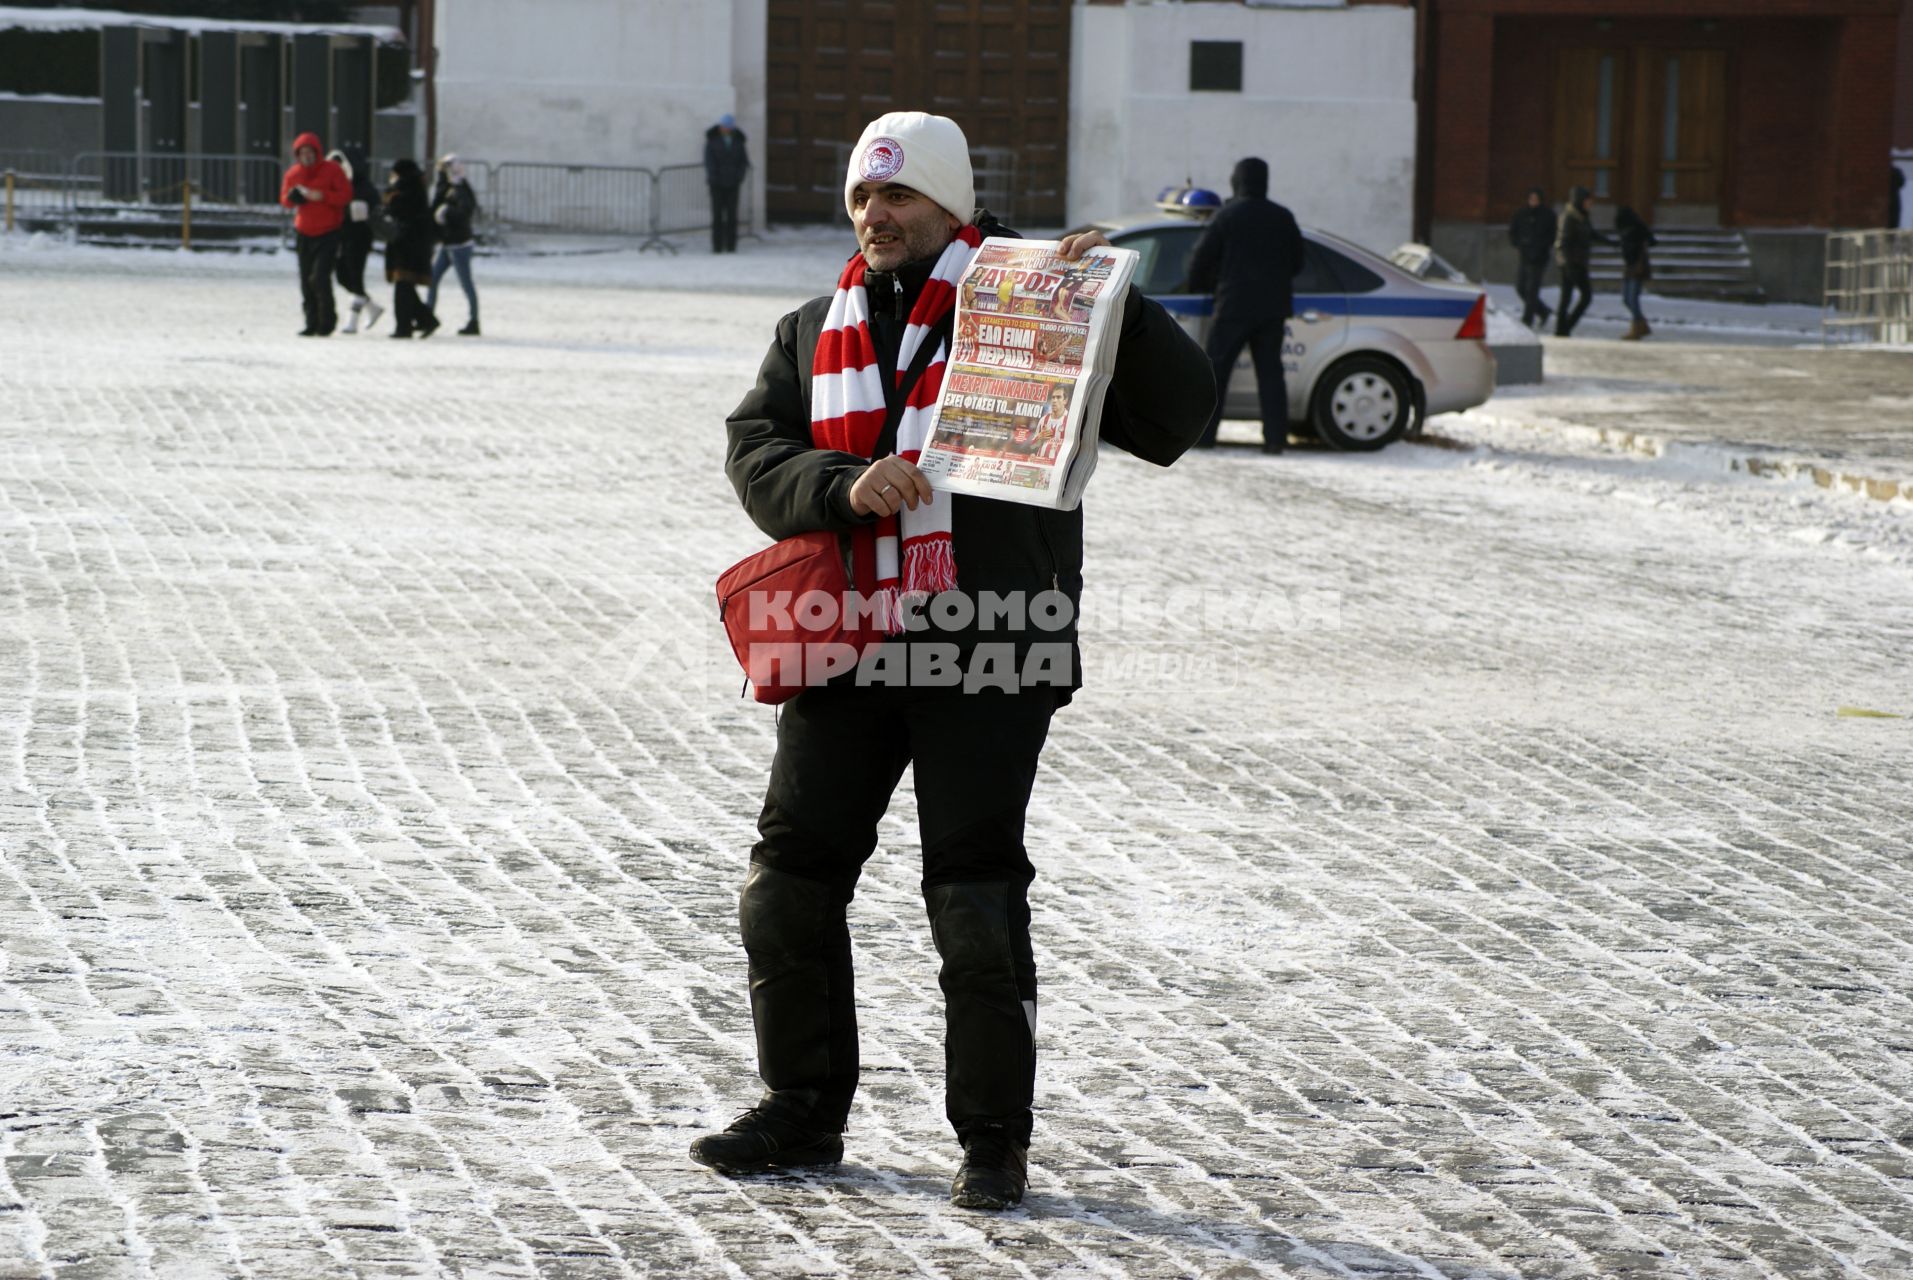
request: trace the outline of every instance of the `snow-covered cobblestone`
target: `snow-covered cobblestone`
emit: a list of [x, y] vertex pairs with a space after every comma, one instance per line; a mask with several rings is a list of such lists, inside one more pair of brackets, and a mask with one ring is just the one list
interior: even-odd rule
[[1841, 707], [1913, 714], [1913, 584], [1901, 510], [1762, 483], [1525, 452], [1511, 439], [1363, 457], [1217, 450], [1163, 472], [1112, 453], [1090, 491], [1090, 687], [1057, 719], [1030, 821], [1043, 1012], [1033, 1195], [1019, 1212], [981, 1217], [945, 1203], [956, 1152], [941, 1118], [941, 1020], [906, 793], [853, 908], [867, 1067], [842, 1169], [809, 1177], [726, 1180], [688, 1164], [686, 1143], [752, 1100], [752, 1049], [733, 911], [774, 729], [712, 655], [709, 581], [760, 542], [721, 477], [722, 427], [792, 294], [623, 289], [521, 265], [484, 276], [485, 339], [301, 341], [290, 270], [53, 253], [0, 257], [0, 1277], [693, 1276], [1899, 1277], [1913, 1274], [1913, 723], [1839, 715]]

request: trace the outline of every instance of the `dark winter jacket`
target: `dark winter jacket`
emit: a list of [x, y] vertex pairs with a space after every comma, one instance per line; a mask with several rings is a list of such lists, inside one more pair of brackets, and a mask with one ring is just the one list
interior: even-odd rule
[[1593, 228], [1585, 205], [1591, 193], [1584, 187], [1576, 187], [1571, 190], [1569, 202], [1561, 216], [1554, 248], [1557, 265], [1585, 270], [1591, 262], [1592, 246], [1596, 241], [1611, 243], [1610, 239]]
[[385, 189], [383, 199], [391, 235], [384, 247], [387, 281], [429, 285], [435, 241], [435, 225], [419, 166], [408, 158], [394, 162], [392, 180]]
[[744, 182], [749, 165], [744, 131], [733, 128], [727, 140], [721, 127], [712, 125], [705, 134], [704, 163], [708, 185], [719, 187], [736, 187]]
[[468, 180], [461, 178], [454, 181], [442, 170], [437, 178], [431, 205], [432, 214], [438, 229], [438, 238], [447, 245], [456, 246], [470, 243], [473, 238], [473, 229], [477, 211], [477, 202]]
[[1617, 211], [1615, 225], [1624, 263], [1624, 273], [1627, 277], [1644, 280], [1651, 278], [1651, 266], [1649, 248], [1658, 242], [1648, 226], [1631, 208], [1623, 207]]
[[368, 207], [368, 216], [377, 209], [381, 201], [380, 189], [373, 180], [369, 161], [361, 149], [354, 146], [342, 149], [345, 170], [352, 189], [352, 200], [365, 202]]
[[[310, 145], [320, 157], [312, 165], [294, 164], [283, 175], [280, 204], [295, 209], [294, 226], [298, 234], [311, 237], [326, 235], [339, 229], [352, 196], [351, 184], [339, 164], [323, 158], [323, 149], [318, 135], [307, 131], [295, 138], [294, 151]], [[312, 188], [320, 193], [319, 200], [307, 199], [296, 187]]]
[[1555, 245], [1558, 223], [1555, 213], [1546, 203], [1534, 206], [1524, 206], [1514, 214], [1509, 227], [1510, 240], [1524, 262], [1536, 266], [1545, 266]]
[[1293, 313], [1293, 282], [1304, 266], [1304, 241], [1295, 219], [1286, 207], [1267, 199], [1268, 169], [1265, 161], [1250, 157], [1238, 162], [1231, 179], [1233, 196], [1213, 218], [1190, 255], [1189, 284], [1193, 292], [1214, 292], [1217, 319], [1256, 321], [1288, 319]]
[[[751, 519], [774, 540], [813, 530], [848, 530], [870, 521], [852, 511], [848, 493], [869, 459], [816, 447], [811, 438], [811, 369], [831, 298], [825, 295], [782, 317], [755, 386], [728, 418], [727, 474]], [[1215, 400], [1213, 375], [1206, 355], [1164, 309], [1132, 286], [1123, 304], [1116, 366], [1102, 411], [1101, 438], [1147, 461], [1166, 467], [1192, 445], [1206, 425]], [[934, 501], [951, 502], [959, 587], [974, 599], [981, 592], [1038, 594], [1056, 588], [1080, 604], [1084, 547], [1082, 510], [1060, 511], [942, 492]], [[933, 264], [920, 262], [897, 271], [900, 299], [886, 274], [868, 273], [873, 337], [886, 370], [893, 367], [905, 323], [896, 318], [896, 298], [906, 317]], [[1074, 618], [1057, 630], [936, 631], [920, 638], [957, 643], [1063, 641], [1071, 645], [1071, 688], [1078, 684]], [[894, 397], [904, 395], [887, 373], [882, 382]], [[991, 225], [985, 234], [1015, 234]]]
[[351, 200], [342, 227], [342, 254], [361, 266], [369, 253], [374, 236], [373, 219], [382, 206], [379, 188], [370, 180], [369, 164], [361, 149], [348, 147], [335, 154], [351, 186]]

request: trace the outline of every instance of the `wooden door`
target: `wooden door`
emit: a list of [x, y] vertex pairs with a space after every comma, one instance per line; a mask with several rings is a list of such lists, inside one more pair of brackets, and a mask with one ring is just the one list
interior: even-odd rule
[[1630, 181], [1636, 209], [1651, 220], [1689, 225], [1718, 223], [1726, 129], [1726, 54], [1721, 49], [1661, 48], [1636, 51], [1637, 104], [1640, 116], [1636, 132], [1638, 160]]
[[765, 165], [767, 215], [773, 220], [806, 221], [843, 218], [842, 187], [846, 156], [868, 121], [891, 110], [922, 110], [950, 116], [961, 124], [973, 148], [992, 151], [991, 168], [1010, 172], [1007, 214], [1024, 225], [1058, 225], [1064, 219], [1071, 0], [769, 0], [767, 22], [767, 136], [759, 150]]
[[1565, 199], [1570, 188], [1582, 185], [1603, 201], [1615, 200], [1626, 178], [1621, 156], [1633, 113], [1629, 112], [1632, 60], [1624, 47], [1594, 47], [1563, 50], [1556, 78], [1556, 108], [1554, 114], [1554, 187], [1558, 199]]
[[1586, 186], [1603, 204], [1630, 206], [1651, 222], [1660, 214], [1686, 225], [1717, 222], [1725, 145], [1727, 59], [1723, 50], [1641, 45], [1572, 48], [1562, 52], [1557, 70], [1554, 122], [1554, 181], [1562, 198], [1571, 186]]

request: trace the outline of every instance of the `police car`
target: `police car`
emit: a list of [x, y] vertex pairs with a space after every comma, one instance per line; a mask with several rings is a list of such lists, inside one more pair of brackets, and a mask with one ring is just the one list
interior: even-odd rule
[[[1335, 449], [1368, 451], [1418, 433], [1427, 416], [1474, 407], [1489, 400], [1496, 382], [1495, 359], [1487, 344], [1487, 298], [1478, 287], [1430, 280], [1323, 231], [1304, 227], [1305, 262], [1294, 284], [1294, 307], [1283, 349], [1292, 424], [1302, 424]], [[1090, 224], [1117, 246], [1139, 252], [1135, 283], [1172, 313], [1199, 342], [1206, 339], [1214, 298], [1189, 291], [1186, 265], [1209, 217], [1222, 202], [1214, 193], [1196, 187], [1164, 191], [1154, 212]], [[1252, 363], [1245, 347], [1232, 376], [1224, 407], [1225, 418], [1261, 418]]]

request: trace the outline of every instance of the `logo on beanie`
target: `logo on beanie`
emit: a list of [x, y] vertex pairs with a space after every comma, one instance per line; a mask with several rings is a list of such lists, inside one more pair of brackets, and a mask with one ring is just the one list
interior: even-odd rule
[[872, 140], [862, 156], [859, 171], [864, 180], [881, 182], [889, 180], [901, 171], [905, 161], [903, 148], [900, 142], [888, 136], [881, 136]]

